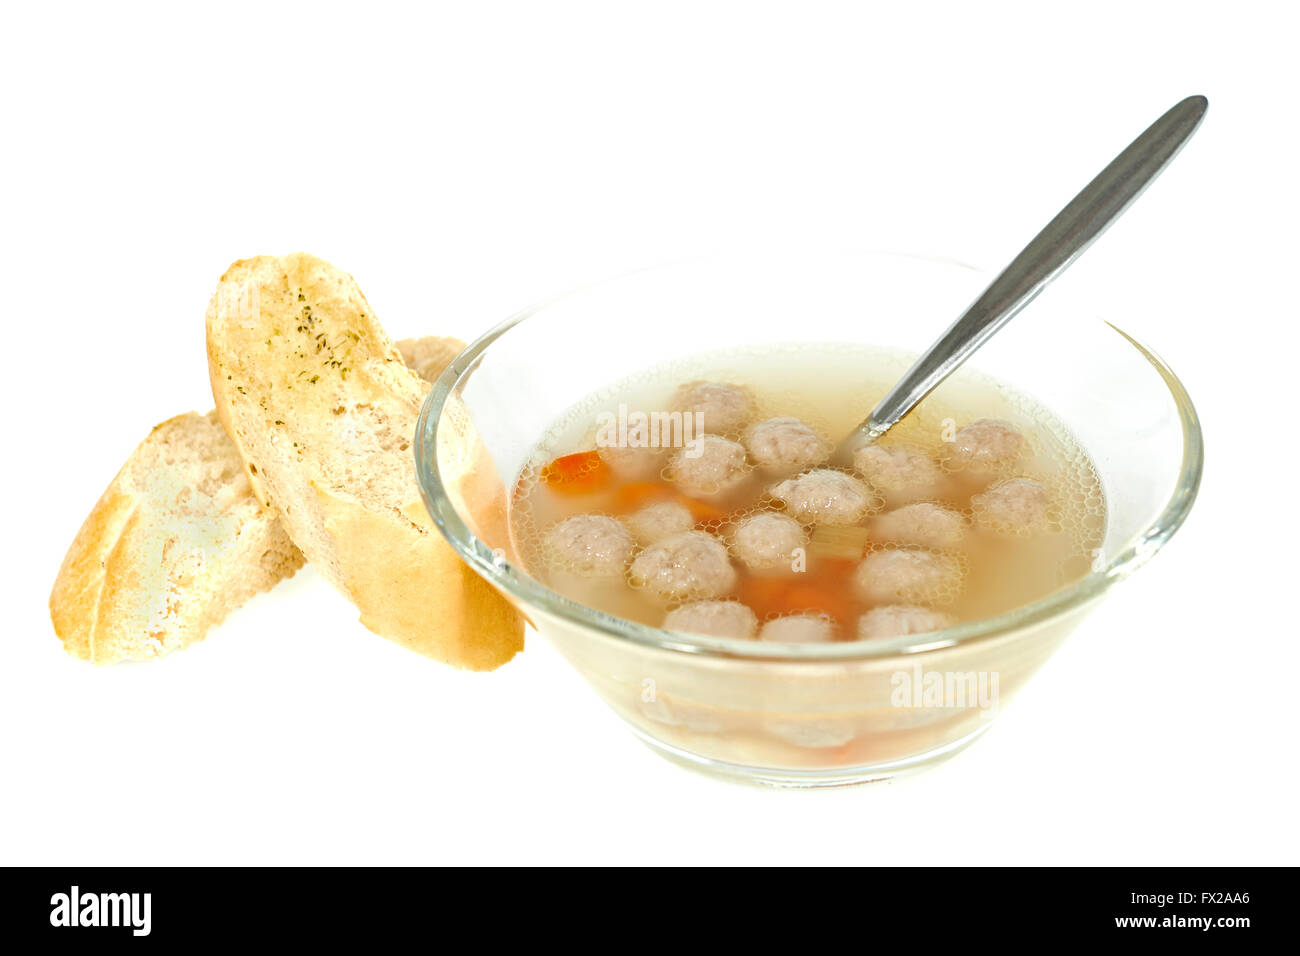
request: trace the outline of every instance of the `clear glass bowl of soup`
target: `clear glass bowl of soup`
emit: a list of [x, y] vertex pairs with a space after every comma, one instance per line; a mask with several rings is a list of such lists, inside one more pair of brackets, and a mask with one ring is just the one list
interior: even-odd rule
[[[1056, 578], [1033, 576], [1034, 557], [1023, 554], [982, 577], [967, 570], [970, 595], [946, 611], [940, 629], [860, 639], [850, 620], [838, 621], [834, 640], [793, 641], [714, 636], [663, 629], [663, 610], [633, 594], [625, 605], [556, 578], [539, 558], [540, 524], [583, 510], [608, 514], [619, 488], [548, 511], [525, 493], [551, 460], [589, 446], [598, 415], [698, 380], [734, 382], [759, 394], [762, 415], [797, 414], [834, 443], [867, 413], [892, 380], [986, 286], [990, 276], [950, 261], [875, 253], [870, 256], [696, 261], [641, 271], [553, 298], [516, 315], [473, 343], [435, 383], [420, 416], [414, 448], [422, 495], [437, 526], [460, 556], [515, 604], [643, 741], [671, 759], [718, 775], [781, 786], [836, 786], [886, 778], [942, 760], [972, 742], [1111, 587], [1145, 563], [1178, 529], [1194, 501], [1202, 468], [1202, 439], [1195, 411], [1180, 382], [1156, 355], [1112, 324], [1077, 314], [1067, 296], [1047, 293], [936, 391], [886, 441], [952, 430], [974, 420], [1012, 420], [1058, 450], [1083, 479], [1070, 485], [1072, 553], [1053, 556]], [[740, 583], [712, 597], [729, 599], [767, 592], [765, 580], [741, 568]], [[901, 502], [876, 501], [855, 535], [877, 539], [876, 519]], [[700, 526], [725, 540], [736, 515]], [[980, 489], [972, 485], [946, 504], [956, 511]], [[749, 475], [759, 498], [776, 476]], [[858, 597], [846, 602], [846, 616], [871, 607]], [[700, 495], [722, 513], [736, 502]], [[967, 564], [986, 560], [978, 548], [961, 558]], [[1020, 476], [1013, 469], [984, 483]]]

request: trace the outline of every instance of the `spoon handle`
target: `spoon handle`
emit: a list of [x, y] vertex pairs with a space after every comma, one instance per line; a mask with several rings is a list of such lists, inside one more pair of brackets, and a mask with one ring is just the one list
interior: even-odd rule
[[1173, 107], [1121, 152], [1024, 248], [977, 299], [918, 360], [879, 403], [859, 428], [872, 441], [889, 429], [1066, 269], [1140, 194], [1168, 164], [1196, 130], [1209, 104], [1204, 96], [1190, 96]]

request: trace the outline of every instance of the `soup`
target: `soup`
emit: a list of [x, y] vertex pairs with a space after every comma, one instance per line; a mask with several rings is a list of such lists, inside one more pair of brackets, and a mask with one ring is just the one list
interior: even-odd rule
[[927, 633], [1029, 604], [1088, 573], [1105, 528], [1105, 503], [1095, 469], [1063, 424], [1029, 398], [967, 370], [946, 382], [876, 444], [858, 449], [850, 461], [831, 460], [833, 450], [908, 366], [907, 356], [862, 347], [810, 345], [776, 350], [740, 350], [673, 363], [612, 385], [578, 404], [547, 432], [514, 485], [510, 506], [511, 541], [524, 569], [566, 597], [617, 616], [687, 634], [789, 643], [868, 640]]

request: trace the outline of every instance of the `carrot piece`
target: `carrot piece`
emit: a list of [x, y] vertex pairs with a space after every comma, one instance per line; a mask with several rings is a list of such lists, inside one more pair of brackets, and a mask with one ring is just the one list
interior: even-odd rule
[[806, 572], [792, 577], [746, 576], [739, 586], [739, 599], [751, 607], [760, 617], [783, 615], [804, 612], [822, 612], [847, 626], [853, 619], [856, 605], [851, 593], [847, 577], [853, 566], [853, 562], [843, 562], [844, 568], [834, 567], [826, 569], [833, 575], [831, 582], [809, 580]]
[[811, 583], [799, 583], [791, 587], [784, 595], [786, 608], [783, 613], [806, 612], [811, 611], [824, 613], [841, 622], [849, 622], [853, 616], [854, 603], [840, 588]]
[[741, 602], [749, 606], [760, 618], [787, 613], [788, 606], [786, 596], [791, 586], [791, 581], [783, 578], [752, 576], [745, 576], [740, 583], [738, 596]]
[[540, 477], [545, 484], [557, 491], [569, 494], [580, 494], [589, 493], [599, 490], [608, 484], [611, 476], [610, 469], [596, 451], [586, 451], [559, 457], [548, 464], [541, 470]]
[[836, 587], [843, 587], [846, 591], [850, 588], [849, 579], [857, 568], [860, 562], [858, 558], [851, 559], [840, 557], [820, 557], [815, 559], [815, 569], [820, 579], [832, 581]]
[[620, 485], [615, 494], [616, 506], [620, 512], [632, 512], [651, 504], [668, 501], [680, 503], [689, 511], [696, 524], [712, 521], [720, 521], [726, 517], [726, 512], [712, 505], [685, 495], [666, 483], [659, 481], [641, 481]]
[[727, 512], [705, 502], [680, 494], [676, 497], [690, 512], [696, 523], [719, 521], [726, 517]]
[[673, 500], [676, 496], [675, 490], [663, 483], [655, 481], [641, 481], [621, 485], [616, 492], [616, 504], [620, 511], [630, 512], [660, 501]]

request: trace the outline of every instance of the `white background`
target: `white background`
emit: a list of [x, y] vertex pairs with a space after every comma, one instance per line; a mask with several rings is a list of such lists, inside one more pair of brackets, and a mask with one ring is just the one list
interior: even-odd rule
[[[1295, 446], [1297, 132], [1293, 4], [981, 4], [659, 3], [246, 6], [10, 7], [0, 34], [3, 188], [5, 607], [0, 653], [0, 862], [46, 864], [464, 862], [1225, 863], [1296, 862], [1297, 675]], [[974, 747], [935, 771], [897, 782], [833, 792], [774, 792], [715, 782], [670, 765], [637, 743], [542, 639], [495, 674], [462, 674], [402, 651], [355, 624], [355, 611], [309, 569], [237, 612], [202, 645], [159, 663], [98, 669], [65, 656], [49, 625], [45, 600], [67, 543], [119, 465], [152, 424], [184, 410], [210, 408], [203, 343], [204, 304], [229, 261], [254, 254], [309, 249], [354, 273], [392, 334], [475, 334], [533, 300], [577, 283], [685, 254], [788, 244], [930, 252], [993, 267], [1006, 260], [1102, 165], [1169, 105], [1194, 92], [1212, 100], [1203, 129], [1167, 173], [1048, 295], [1079, 296], [1159, 350], [1185, 381], [1203, 416], [1209, 456], [1200, 502], [1172, 546], [1106, 602]]]

